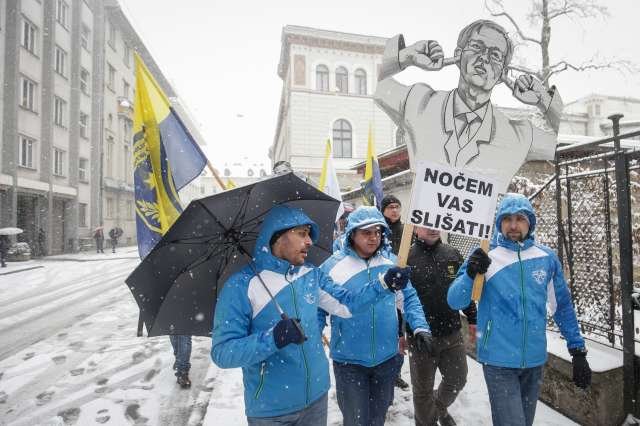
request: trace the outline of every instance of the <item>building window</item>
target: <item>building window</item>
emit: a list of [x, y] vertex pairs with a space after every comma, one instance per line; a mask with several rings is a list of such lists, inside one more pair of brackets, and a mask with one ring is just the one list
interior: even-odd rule
[[66, 128], [66, 112], [67, 102], [62, 99], [56, 96], [54, 98], [54, 123], [59, 126]]
[[35, 55], [37, 52], [37, 43], [38, 31], [35, 25], [29, 21], [23, 18], [23, 28], [22, 41], [21, 45], [27, 50]]
[[63, 0], [57, 0], [56, 15], [56, 20], [65, 28], [67, 28], [69, 12], [69, 7], [67, 3]]
[[23, 167], [34, 168], [33, 162], [35, 145], [35, 140], [24, 136], [19, 136], [19, 165]]
[[86, 222], [87, 212], [87, 204], [83, 203], [78, 203], [78, 216], [79, 226], [81, 227], [85, 227], [87, 226]]
[[595, 107], [595, 116], [600, 116], [601, 112], [601, 108], [600, 104], [596, 104]]
[[36, 92], [37, 84], [31, 80], [25, 77], [22, 77], [22, 81], [21, 88], [22, 92], [21, 97], [21, 101], [20, 105], [24, 108], [36, 112]]
[[123, 119], [123, 128], [124, 142], [128, 144], [132, 143], [132, 121], [128, 119]]
[[89, 95], [90, 89], [89, 91], [90, 84], [89, 79], [90, 81], [90, 76], [89, 71], [84, 68], [81, 68], [80, 73], [80, 86], [81, 90], [85, 95]]
[[129, 220], [131, 220], [135, 219], [135, 216], [133, 208], [133, 201], [131, 200], [127, 200], [126, 202], [126, 206], [127, 216]]
[[124, 163], [123, 167], [124, 179], [127, 183], [131, 183], [131, 178], [133, 174], [132, 171], [132, 161], [131, 157], [130, 148], [128, 145], [124, 145]]
[[344, 93], [348, 93], [348, 72], [346, 68], [341, 66], [336, 69], [335, 77], [336, 79], [336, 87], [339, 92]]
[[107, 83], [107, 87], [113, 91], [115, 91], [115, 81], [116, 71], [114, 67], [110, 64], [107, 64], [108, 72], [107, 77], [108, 75]]
[[352, 158], [352, 128], [349, 122], [343, 119], [338, 119], [333, 126], [333, 145], [334, 157], [339, 158]]
[[329, 70], [327, 66], [321, 64], [316, 67], [316, 90], [321, 91], [329, 91]]
[[114, 25], [109, 21], [108, 22], [108, 43], [115, 51], [116, 49], [116, 29]]
[[89, 116], [86, 114], [82, 112], [81, 111], [79, 116], [80, 132], [80, 136], [86, 139], [89, 137], [88, 124], [89, 120]]
[[54, 147], [53, 170], [53, 174], [57, 176], [64, 176], [64, 158], [65, 152], [62, 150], [55, 148]]
[[123, 63], [126, 65], [124, 66], [130, 67], [131, 59], [131, 50], [130, 46], [125, 43], [124, 45], [123, 54]]
[[83, 23], [81, 27], [81, 45], [86, 51], [90, 51], [91, 37], [91, 30], [87, 25]]
[[114, 152], [115, 148], [115, 144], [113, 136], [108, 136], [107, 140], [105, 160], [106, 164], [106, 168], [105, 172], [107, 177], [113, 177]]
[[355, 79], [356, 93], [359, 95], [366, 95], [367, 93], [367, 76], [366, 72], [362, 69], [359, 69], [355, 71]]
[[107, 196], [106, 201], [106, 217], [109, 218], [113, 218], [115, 215], [115, 204], [113, 198]]
[[78, 173], [78, 177], [81, 182], [88, 182], [88, 177], [87, 173], [88, 169], [88, 159], [84, 158], [79, 158]]
[[123, 97], [127, 99], [129, 99], [130, 86], [128, 82], [125, 80], [123, 80]]
[[66, 78], [66, 71], [67, 53], [63, 49], [56, 45], [55, 50], [55, 71], [60, 75]]
[[231, 172], [230, 169], [226, 168], [225, 168], [223, 173], [225, 177], [227, 177], [231, 176]]

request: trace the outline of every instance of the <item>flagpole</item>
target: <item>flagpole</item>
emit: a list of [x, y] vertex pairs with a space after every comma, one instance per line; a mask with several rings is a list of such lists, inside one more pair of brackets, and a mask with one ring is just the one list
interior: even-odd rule
[[208, 159], [207, 160], [207, 166], [211, 173], [212, 173], [218, 184], [221, 188], [222, 190], [226, 190], [227, 189], [225, 185], [219, 176], [219, 175]]

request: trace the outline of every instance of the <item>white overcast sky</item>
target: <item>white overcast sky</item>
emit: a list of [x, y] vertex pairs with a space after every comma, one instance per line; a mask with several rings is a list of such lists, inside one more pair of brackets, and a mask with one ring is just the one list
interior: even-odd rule
[[[459, 30], [473, 20], [490, 17], [481, 0], [408, 0], [391, 2], [375, 0], [323, 0], [319, 1], [283, 0], [270, 1], [258, 0], [119, 0], [130, 19], [161, 68], [194, 116], [208, 144], [206, 151], [213, 164], [217, 166], [246, 158], [267, 162], [267, 152], [274, 138], [282, 81], [276, 73], [280, 55], [282, 27], [289, 24], [346, 32], [387, 37], [402, 33], [409, 44], [421, 39], [439, 40], [447, 55], [452, 55]], [[552, 29], [552, 62], [563, 59], [580, 62], [593, 57], [629, 59], [640, 65], [640, 46], [636, 37], [640, 4], [639, 0], [600, 0], [607, 5], [611, 16], [607, 19], [571, 20], [560, 18]], [[640, 76], [607, 71], [580, 73], [568, 71], [553, 79], [566, 103], [591, 93], [607, 94], [640, 98]], [[455, 67], [449, 67], [439, 72], [405, 71], [401, 77], [406, 82], [423, 80], [440, 89], [455, 88], [458, 76]], [[505, 6], [522, 20], [529, 10], [530, 0], [505, 0]], [[517, 105], [504, 86], [494, 89], [493, 102], [502, 105]], [[538, 64], [540, 55], [531, 50], [516, 50], [532, 65]], [[531, 36], [539, 37], [526, 23], [523, 27]], [[511, 32], [513, 28], [505, 21], [497, 20]]]

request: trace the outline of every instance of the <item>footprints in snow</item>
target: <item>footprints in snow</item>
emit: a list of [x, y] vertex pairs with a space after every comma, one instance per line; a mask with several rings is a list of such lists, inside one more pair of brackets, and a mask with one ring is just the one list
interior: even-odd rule
[[56, 365], [58, 365], [63, 364], [66, 360], [66, 356], [62, 355], [60, 355], [52, 358], [52, 359]]
[[125, 411], [125, 417], [130, 420], [134, 422], [134, 424], [145, 424], [149, 421], [147, 418], [140, 415], [138, 411], [140, 407], [138, 403], [134, 403], [128, 405]]
[[35, 355], [35, 353], [34, 352], [30, 352], [26, 354], [25, 355], [23, 358], [24, 361], [28, 360], [34, 357]]
[[78, 419], [80, 415], [80, 409], [75, 407], [74, 407], [61, 411], [56, 414], [63, 419], [65, 425], [70, 424], [74, 424]]
[[112, 416], [108, 415], [108, 410], [106, 409], [102, 409], [97, 412], [98, 415], [95, 420], [98, 423], [103, 424], [109, 421], [111, 417]]
[[55, 393], [55, 391], [44, 391], [36, 396], [36, 404], [39, 406], [43, 405], [51, 401], [52, 398]]

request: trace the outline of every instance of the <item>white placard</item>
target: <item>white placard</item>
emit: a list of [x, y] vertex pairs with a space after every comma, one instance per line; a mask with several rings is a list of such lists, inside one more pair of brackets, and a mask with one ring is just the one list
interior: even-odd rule
[[503, 186], [500, 181], [493, 176], [487, 176], [474, 172], [459, 169], [433, 162], [420, 161], [416, 165], [412, 196], [409, 212], [409, 222], [417, 226], [421, 226], [456, 234], [469, 236], [482, 239], [490, 239], [492, 230], [499, 189]]

